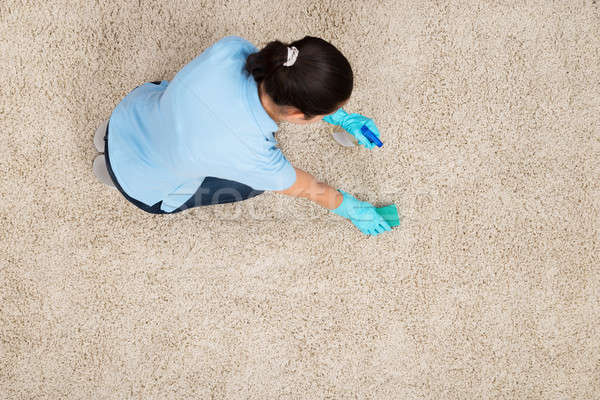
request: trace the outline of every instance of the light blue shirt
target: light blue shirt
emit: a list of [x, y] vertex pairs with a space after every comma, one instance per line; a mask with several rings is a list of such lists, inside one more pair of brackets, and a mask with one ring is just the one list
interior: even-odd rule
[[257, 51], [256, 47], [243, 38], [230, 36], [218, 41], [178, 72], [171, 82], [162, 81], [160, 85], [146, 83], [133, 90], [115, 108], [110, 118], [108, 141], [111, 166], [117, 181], [128, 195], [150, 206], [162, 200], [162, 209], [168, 212], [178, 208], [193, 195], [207, 176], [237, 181], [258, 190], [282, 190], [290, 187], [296, 180], [295, 170], [279, 149], [273, 134], [279, 127], [265, 111], [259, 99], [256, 82], [244, 69], [247, 56]]

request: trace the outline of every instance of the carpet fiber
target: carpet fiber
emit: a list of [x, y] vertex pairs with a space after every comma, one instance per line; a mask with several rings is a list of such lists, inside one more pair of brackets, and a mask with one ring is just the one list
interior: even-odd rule
[[[600, 399], [600, 4], [593, 0], [451, 0], [336, 0], [64, 1], [0, 1], [0, 398], [5, 399], [212, 399], [466, 399], [483, 398]], [[94, 131], [128, 92], [143, 82], [170, 78], [214, 41], [231, 34], [244, 37], [260, 47], [273, 38], [289, 41], [308, 35], [323, 37], [336, 45], [350, 59], [357, 81], [347, 109], [373, 117], [382, 132], [383, 148], [370, 151], [337, 146], [326, 123], [304, 126], [282, 125], [276, 136], [289, 161], [320, 179], [379, 206], [397, 204], [403, 225], [376, 237], [365, 237], [349, 223], [309, 202], [269, 192], [243, 203], [196, 209], [170, 216], [143, 214], [116, 191], [97, 183], [92, 173]]]

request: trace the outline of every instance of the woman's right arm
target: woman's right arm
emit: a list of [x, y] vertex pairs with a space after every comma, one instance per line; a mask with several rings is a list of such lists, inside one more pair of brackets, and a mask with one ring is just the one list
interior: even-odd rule
[[292, 186], [284, 190], [275, 192], [295, 197], [300, 197], [309, 199], [322, 206], [330, 210], [336, 209], [341, 204], [344, 196], [334, 188], [324, 183], [320, 182], [312, 175], [300, 169], [294, 167], [296, 174], [296, 181]]
[[350, 220], [363, 234], [375, 235], [392, 229], [389, 225], [377, 212], [375, 208], [372, 204], [358, 200], [349, 194], [338, 190], [324, 183], [320, 182], [313, 176], [302, 170], [295, 168], [296, 174], [296, 181], [290, 188], [277, 192], [291, 196], [307, 198], [315, 202], [341, 216]]

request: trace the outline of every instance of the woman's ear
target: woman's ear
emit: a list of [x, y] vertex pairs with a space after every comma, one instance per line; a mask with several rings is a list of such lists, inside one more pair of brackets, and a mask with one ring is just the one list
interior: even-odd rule
[[297, 110], [293, 111], [289, 114], [290, 116], [291, 117], [297, 119], [305, 119], [305, 114], [299, 110], [295, 109]]
[[287, 106], [283, 111], [284, 111], [285, 115], [285, 119], [296, 121], [303, 120], [305, 117], [304, 113], [298, 109], [294, 107]]

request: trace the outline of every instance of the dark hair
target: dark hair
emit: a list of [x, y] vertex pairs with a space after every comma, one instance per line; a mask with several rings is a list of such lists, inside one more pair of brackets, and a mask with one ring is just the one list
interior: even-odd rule
[[[287, 45], [279, 41], [273, 41], [269, 43], [261, 50], [248, 56], [245, 68], [254, 78], [258, 85], [263, 82], [265, 92], [280, 106], [292, 106], [302, 111], [307, 119], [316, 115], [329, 114], [337, 110], [340, 105], [350, 97], [353, 86], [353, 74], [350, 64], [341, 52], [328, 42], [320, 38], [307, 36], [302, 39], [291, 43]], [[288, 49], [292, 46], [296, 47], [299, 52], [296, 62], [290, 67], [283, 66], [287, 59]]]

